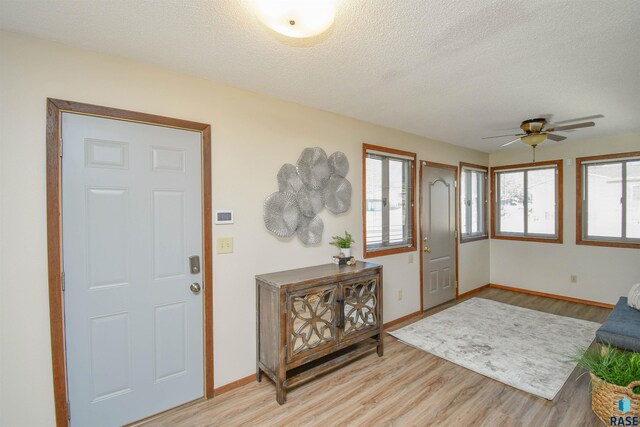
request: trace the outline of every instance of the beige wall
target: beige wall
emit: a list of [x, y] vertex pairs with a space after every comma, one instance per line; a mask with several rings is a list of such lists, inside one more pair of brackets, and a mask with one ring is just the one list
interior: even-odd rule
[[[537, 150], [536, 157], [538, 161], [564, 159], [564, 165], [564, 227], [563, 244], [521, 242], [495, 239], [491, 241], [491, 283], [512, 286], [531, 290], [614, 304], [621, 295], [627, 295], [632, 285], [640, 281], [640, 250], [579, 245], [575, 245], [576, 185], [575, 158], [604, 154], [636, 151], [640, 150], [640, 134], [625, 135], [590, 141], [572, 141], [573, 132], [564, 143], [543, 146]], [[490, 155], [491, 166], [532, 162], [531, 149], [501, 151]], [[578, 275], [578, 283], [570, 283], [571, 274]]]
[[[214, 226], [214, 236], [234, 236], [234, 254], [214, 256], [214, 305], [215, 387], [252, 374], [255, 366], [255, 329], [254, 274], [325, 263], [336, 250], [328, 244], [328, 236], [350, 230], [356, 237], [355, 255], [361, 258], [361, 143], [365, 142], [417, 152], [419, 159], [455, 164], [461, 161], [488, 165], [489, 155], [344, 117], [148, 66], [0, 31], [1, 167], [0, 254], [1, 365], [0, 425], [52, 425], [54, 421], [49, 328], [46, 238], [45, 164], [45, 104], [47, 96], [210, 123], [213, 129], [213, 209], [234, 209], [236, 217], [233, 226]], [[325, 230], [321, 246], [305, 248], [295, 239], [285, 242], [268, 233], [262, 222], [262, 202], [267, 195], [277, 190], [276, 173], [284, 162], [295, 162], [303, 147], [321, 146], [329, 153], [339, 150], [347, 155], [352, 166], [348, 176], [353, 186], [352, 209], [339, 217], [323, 211]], [[407, 253], [370, 260], [385, 265], [385, 322], [419, 310], [419, 260], [417, 251], [411, 264]], [[489, 241], [464, 244], [460, 249], [460, 293], [489, 282]], [[405, 296], [401, 302], [395, 298], [400, 288]]]

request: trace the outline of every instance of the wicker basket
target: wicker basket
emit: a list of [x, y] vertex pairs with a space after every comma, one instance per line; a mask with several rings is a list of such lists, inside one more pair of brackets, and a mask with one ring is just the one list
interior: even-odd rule
[[[594, 412], [605, 425], [610, 425], [610, 417], [640, 416], [640, 394], [633, 393], [633, 388], [640, 386], [640, 381], [635, 381], [625, 387], [608, 383], [601, 379], [591, 374], [592, 384], [592, 408]], [[618, 409], [618, 401], [626, 397], [630, 400], [630, 411], [623, 413]]]

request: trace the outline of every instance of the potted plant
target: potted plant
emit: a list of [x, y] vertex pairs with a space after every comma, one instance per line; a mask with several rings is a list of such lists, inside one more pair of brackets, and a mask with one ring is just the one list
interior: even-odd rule
[[607, 345], [600, 348], [596, 347], [582, 351], [574, 360], [581, 367], [587, 370], [591, 374], [592, 396], [592, 409], [601, 421], [607, 425], [611, 425], [612, 419], [629, 416], [640, 416], [640, 353], [624, 351], [611, 346]]
[[340, 236], [332, 236], [333, 241], [329, 243], [339, 248], [342, 253], [347, 258], [351, 257], [351, 253], [350, 250], [353, 243], [356, 243], [353, 239], [351, 234], [346, 231], [344, 237]]

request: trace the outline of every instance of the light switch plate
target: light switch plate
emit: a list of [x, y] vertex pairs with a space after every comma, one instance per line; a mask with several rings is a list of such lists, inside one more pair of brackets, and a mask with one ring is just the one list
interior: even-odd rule
[[218, 254], [222, 254], [233, 253], [233, 238], [231, 237], [221, 237], [216, 239], [216, 253]]

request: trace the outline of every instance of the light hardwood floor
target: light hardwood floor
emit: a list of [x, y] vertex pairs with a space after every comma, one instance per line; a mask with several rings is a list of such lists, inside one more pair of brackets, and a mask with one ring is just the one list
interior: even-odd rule
[[[418, 426], [435, 425], [458, 426], [596, 426], [600, 423], [591, 410], [588, 376], [576, 368], [554, 401], [547, 401], [488, 378], [430, 354], [405, 345], [389, 335], [385, 339], [385, 355], [379, 359], [374, 351], [344, 367], [289, 392], [284, 406], [276, 404], [274, 384], [264, 375], [261, 383], [254, 382], [209, 400], [172, 411], [147, 422], [146, 426], [341, 426], [348, 425], [361, 426]], [[586, 305], [496, 289], [486, 289], [470, 297], [480, 297], [551, 313], [598, 322], [604, 321], [611, 310]], [[423, 318], [438, 312], [456, 303], [448, 303], [424, 313]]]

